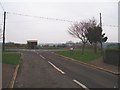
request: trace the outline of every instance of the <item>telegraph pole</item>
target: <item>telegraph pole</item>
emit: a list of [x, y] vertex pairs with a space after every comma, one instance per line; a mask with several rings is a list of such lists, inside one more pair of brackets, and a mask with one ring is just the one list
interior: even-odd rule
[[5, 27], [6, 21], [5, 23], [6, 19], [6, 12], [4, 10], [4, 18], [3, 31], [3, 42], [2, 49], [4, 52], [5, 48]]
[[[102, 35], [101, 38], [101, 42], [100, 40], [101, 48], [101, 55], [103, 52], [103, 48], [102, 39]], [[100, 12], [100, 26], [102, 30], [102, 17]]]
[[100, 15], [100, 26], [102, 29], [102, 21], [101, 12]]

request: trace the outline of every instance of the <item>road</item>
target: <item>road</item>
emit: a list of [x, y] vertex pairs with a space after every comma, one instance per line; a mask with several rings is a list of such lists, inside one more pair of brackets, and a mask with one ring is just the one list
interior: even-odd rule
[[118, 76], [113, 74], [96, 69], [92, 67], [81, 64], [80, 63], [69, 60], [62, 57], [57, 56], [53, 53], [50, 51], [37, 51], [33, 50], [29, 51], [23, 50], [25, 51], [20, 51], [23, 53], [23, 57], [22, 64], [19, 70], [14, 87], [17, 88], [82, 88], [80, 87], [87, 88], [114, 88], [118, 87]]

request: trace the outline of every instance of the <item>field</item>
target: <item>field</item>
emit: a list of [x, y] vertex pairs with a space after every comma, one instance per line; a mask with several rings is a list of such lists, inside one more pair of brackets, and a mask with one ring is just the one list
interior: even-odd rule
[[100, 51], [99, 51], [95, 54], [92, 49], [86, 49], [83, 55], [80, 50], [75, 50], [72, 52], [69, 50], [63, 51], [59, 51], [55, 53], [68, 57], [72, 58], [79, 61], [85, 61], [83, 62], [88, 61], [94, 60], [102, 56], [101, 55]]

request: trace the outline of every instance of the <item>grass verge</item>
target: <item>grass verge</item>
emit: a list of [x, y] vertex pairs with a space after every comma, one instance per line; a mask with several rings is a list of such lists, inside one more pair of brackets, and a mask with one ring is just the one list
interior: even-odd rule
[[68, 50], [66, 51], [59, 51], [55, 52], [55, 53], [68, 57], [72, 58], [79, 61], [85, 61], [83, 62], [94, 60], [102, 56], [101, 55], [100, 50], [99, 52], [95, 54], [92, 50], [85, 50], [84, 54], [82, 54], [80, 50], [75, 50], [72, 52]]
[[9, 49], [5, 49], [4, 53], [5, 52], [17, 52], [17, 50]]
[[16, 52], [12, 53], [14, 52], [10, 53], [4, 52], [2, 55], [2, 63], [13, 64], [17, 65], [18, 64], [19, 64], [21, 54], [20, 56], [20, 53], [14, 53]]

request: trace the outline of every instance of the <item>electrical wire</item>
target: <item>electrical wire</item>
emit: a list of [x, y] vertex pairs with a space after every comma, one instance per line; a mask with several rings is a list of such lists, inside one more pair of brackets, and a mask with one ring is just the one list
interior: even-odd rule
[[[66, 22], [70, 22], [74, 23], [74, 21], [62, 19], [56, 18], [43, 17], [39, 16], [35, 16], [31, 15], [23, 14], [12, 12], [6, 12], [9, 14], [17, 15], [21, 16], [30, 17], [43, 19], [49, 20], [53, 20]], [[113, 25], [103, 25], [102, 26], [113, 27], [117, 27], [119, 26]], [[25, 21], [28, 22], [32, 22], [30, 21]], [[24, 21], [23, 20], [23, 22], [24, 22]]]
[[3, 6], [1, 2], [0, 1], [0, 5], [3, 11], [5, 11]]
[[113, 27], [117, 27], [119, 26], [113, 25], [103, 25], [101, 26]]
[[29, 17], [37, 18], [49, 20], [53, 20], [66, 22], [74, 22], [74, 21], [62, 19], [54, 18], [45, 17], [37, 16], [29, 15], [17, 13], [11, 12], [7, 12], [8, 14], [12, 14], [17, 15]]

